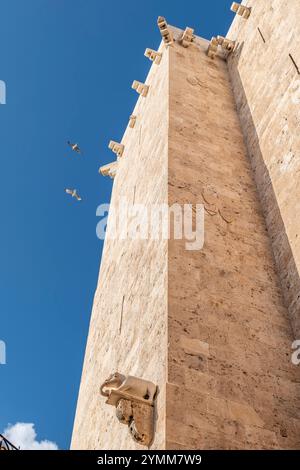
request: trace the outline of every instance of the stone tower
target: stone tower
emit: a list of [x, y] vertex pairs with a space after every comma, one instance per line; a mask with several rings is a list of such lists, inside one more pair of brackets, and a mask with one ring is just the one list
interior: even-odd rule
[[[299, 203], [300, 137], [300, 47], [300, 6], [298, 0], [252, 0], [233, 5], [236, 16], [226, 39], [217, 35], [210, 42], [195, 36], [190, 28], [182, 31], [158, 20], [163, 39], [157, 54], [148, 51], [147, 55], [153, 62], [145, 84], [135, 82], [134, 87], [140, 95], [121, 144], [112, 143], [111, 148], [118, 154], [117, 162], [102, 168], [102, 173], [115, 177], [111, 204], [117, 206], [121, 199], [151, 207], [157, 204], [203, 204], [205, 209], [205, 240], [202, 250], [187, 251], [184, 240], [171, 239], [145, 240], [107, 239], [104, 246], [98, 286], [96, 290], [72, 440], [72, 449], [144, 449], [125, 425], [116, 416], [116, 408], [107, 404], [99, 392], [100, 385], [115, 371], [152, 382], [159, 387], [152, 413], [155, 422], [152, 449], [213, 449], [300, 448], [300, 367], [292, 363], [292, 344], [295, 338], [300, 339], [300, 218], [296, 216]], [[140, 420], [150, 419], [142, 408], [151, 409], [140, 400]]]

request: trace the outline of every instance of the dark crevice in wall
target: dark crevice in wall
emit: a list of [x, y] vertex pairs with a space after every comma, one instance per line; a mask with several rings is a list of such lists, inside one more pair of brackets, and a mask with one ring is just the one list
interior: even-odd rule
[[262, 32], [259, 27], [257, 28], [260, 35], [264, 43], [266, 43], [266, 41], [262, 33]]
[[125, 294], [122, 299], [121, 310], [120, 315], [119, 330], [119, 334], [120, 334], [122, 330], [123, 318], [124, 303], [125, 299]]
[[300, 75], [300, 70], [292, 55], [290, 53], [289, 56], [292, 62], [296, 69], [298, 74]]
[[134, 186], [133, 199], [133, 206], [135, 203], [136, 189], [136, 185]]

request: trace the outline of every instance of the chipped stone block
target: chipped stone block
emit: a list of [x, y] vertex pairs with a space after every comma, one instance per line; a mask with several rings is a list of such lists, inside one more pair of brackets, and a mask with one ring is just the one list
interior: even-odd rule
[[248, 19], [251, 13], [251, 8], [245, 6], [235, 2], [234, 1], [231, 7], [231, 10], [240, 16], [246, 19]]
[[167, 23], [164, 17], [159, 16], [157, 22], [161, 35], [163, 40], [166, 45], [170, 45], [174, 43], [173, 35], [171, 31], [168, 27]]
[[135, 80], [132, 85], [132, 88], [137, 91], [137, 93], [144, 97], [146, 97], [148, 93], [149, 89], [149, 86], [141, 82]]
[[187, 27], [184, 32], [180, 41], [181, 41], [182, 46], [186, 48], [194, 41], [194, 29]]
[[110, 163], [101, 167], [100, 166], [99, 173], [100, 173], [104, 176], [108, 176], [113, 179], [116, 175], [118, 164], [116, 160], [115, 162]]
[[160, 53], [152, 49], [148, 48], [147, 48], [144, 55], [150, 59], [154, 64], [159, 65], [161, 61], [162, 57], [162, 53]]

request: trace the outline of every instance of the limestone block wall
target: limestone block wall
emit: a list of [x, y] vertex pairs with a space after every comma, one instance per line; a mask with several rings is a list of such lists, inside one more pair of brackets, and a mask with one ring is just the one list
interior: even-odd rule
[[271, 239], [279, 273], [296, 338], [300, 338], [300, 282], [299, 278], [300, 264], [300, 86], [300, 4], [298, 0], [250, 0], [242, 3], [252, 8], [251, 15], [247, 21], [237, 15], [228, 33], [229, 38], [237, 41], [236, 49], [228, 60], [230, 75], [248, 151], [254, 171]]
[[[112, 373], [116, 371], [150, 380], [158, 385], [156, 434], [152, 448], [165, 448], [165, 398], [167, 303], [167, 240], [124, 240], [106, 240], [103, 253], [98, 285], [95, 295], [72, 440], [72, 449], [125, 449], [142, 448], [132, 440], [126, 426], [119, 423], [115, 415], [115, 408], [105, 404], [105, 398], [100, 396], [99, 386]], [[163, 54], [161, 65], [152, 65], [146, 84], [150, 86], [147, 98], [139, 97], [133, 114], [137, 116], [135, 128], [128, 127], [122, 141], [126, 147], [120, 160], [113, 188], [111, 204], [116, 207], [123, 198], [130, 204], [141, 203], [149, 207], [154, 204], [167, 203], [168, 110], [169, 94], [168, 50], [162, 46], [160, 50]], [[108, 230], [112, 221], [108, 220]]]
[[166, 436], [168, 449], [211, 449], [300, 448], [300, 413], [299, 368], [291, 364], [291, 347], [293, 336], [287, 309], [284, 304], [271, 246], [241, 128], [231, 85], [226, 61], [221, 58], [211, 59], [206, 56], [207, 41], [196, 38], [194, 44], [185, 49], [177, 43], [169, 49], [170, 65], [169, 158], [168, 163], [169, 203], [203, 203], [205, 207], [205, 244], [201, 251], [186, 251], [184, 242], [176, 240], [170, 241], [168, 251], [168, 345], [166, 408]]

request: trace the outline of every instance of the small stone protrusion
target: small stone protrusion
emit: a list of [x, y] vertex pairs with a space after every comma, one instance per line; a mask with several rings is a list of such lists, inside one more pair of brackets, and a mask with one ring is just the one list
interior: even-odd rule
[[116, 175], [118, 162], [116, 161], [111, 163], [110, 163], [101, 167], [100, 166], [99, 173], [104, 176], [108, 176], [113, 179]]
[[217, 36], [217, 40], [219, 45], [225, 50], [229, 52], [232, 52], [234, 49], [235, 45], [235, 41], [233, 41], [229, 39], [222, 36]]
[[216, 37], [212, 37], [212, 38], [209, 45], [207, 53], [210, 58], [214, 59], [217, 53], [218, 49], [218, 41]]
[[218, 37], [213, 37], [210, 42], [207, 53], [209, 57], [214, 58], [215, 58], [216, 55], [218, 50], [218, 46], [220, 46], [226, 51], [229, 53], [233, 51], [235, 46], [235, 42], [229, 39], [222, 36], [216, 36]]
[[135, 126], [137, 117], [135, 115], [131, 115], [129, 119], [129, 126], [130, 128], [134, 128]]
[[162, 57], [162, 53], [160, 53], [152, 49], [148, 48], [147, 48], [144, 55], [150, 59], [154, 64], [159, 65], [161, 61]]
[[187, 27], [184, 32], [180, 41], [183, 47], [187, 48], [187, 47], [191, 45], [191, 44], [194, 40], [195, 36], [194, 35], [194, 29]]
[[165, 18], [160, 16], [159, 15], [157, 22], [164, 43], [168, 46], [174, 43], [173, 35], [170, 29], [169, 28]]
[[235, 2], [234, 1], [231, 7], [231, 10], [240, 16], [246, 19], [248, 19], [251, 13], [251, 8], [245, 6]]
[[144, 97], [146, 97], [148, 93], [149, 89], [149, 86], [141, 82], [135, 80], [132, 85], [132, 88], [137, 91], [137, 93]]
[[115, 371], [100, 387], [100, 394], [106, 398], [106, 404], [111, 405], [116, 407], [116, 415], [120, 423], [128, 426], [129, 433], [135, 441], [142, 445], [149, 447], [154, 437], [154, 419], [155, 403], [157, 392], [157, 386], [152, 382], [132, 376], [125, 376]]
[[124, 145], [120, 143], [114, 141], [110, 141], [108, 147], [119, 157], [121, 157], [123, 155], [124, 149]]

